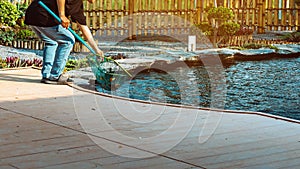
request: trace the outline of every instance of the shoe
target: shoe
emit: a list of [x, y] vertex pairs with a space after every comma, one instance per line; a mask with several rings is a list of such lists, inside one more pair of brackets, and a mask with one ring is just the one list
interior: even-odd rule
[[43, 83], [45, 83], [46, 85], [47, 81], [51, 81], [49, 80], [51, 79], [43, 77], [40, 82]]
[[60, 75], [58, 79], [54, 79], [54, 80], [47, 78], [42, 78], [41, 83], [49, 84], [58, 85], [65, 85], [71, 83], [73, 83], [73, 80], [66, 76]]

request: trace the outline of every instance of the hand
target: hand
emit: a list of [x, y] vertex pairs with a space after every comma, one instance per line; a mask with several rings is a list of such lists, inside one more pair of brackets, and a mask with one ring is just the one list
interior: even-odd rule
[[100, 50], [97, 50], [96, 52], [100, 57], [104, 58], [104, 54], [102, 50], [98, 49]]
[[61, 24], [64, 28], [68, 28], [70, 24], [70, 20], [65, 16], [60, 16], [61, 22], [62, 20]]

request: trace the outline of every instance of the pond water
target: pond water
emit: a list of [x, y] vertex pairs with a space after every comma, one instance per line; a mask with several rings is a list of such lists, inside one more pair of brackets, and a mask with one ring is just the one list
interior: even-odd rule
[[[227, 68], [224, 68], [225, 85], [226, 95], [223, 100], [224, 109], [233, 110], [258, 111], [300, 120], [300, 58], [293, 58], [291, 59], [280, 59], [264, 61], [259, 61], [239, 62]], [[178, 68], [170, 72], [158, 72], [152, 71], [144, 73], [140, 73], [132, 80], [128, 83], [122, 85], [118, 90], [111, 92], [111, 94], [129, 98], [159, 102], [168, 103], [190, 105], [201, 107], [212, 107], [212, 94], [210, 77], [212, 77], [207, 67], [199, 66], [194, 67]], [[98, 87], [98, 91], [104, 91]], [[219, 76], [215, 74], [212, 76]]]
[[226, 109], [258, 111], [292, 118], [300, 120], [300, 58], [296, 58], [294, 59], [275, 60], [255, 62], [242, 62], [226, 69], [226, 73], [228, 81], [227, 88], [228, 89], [226, 103]]

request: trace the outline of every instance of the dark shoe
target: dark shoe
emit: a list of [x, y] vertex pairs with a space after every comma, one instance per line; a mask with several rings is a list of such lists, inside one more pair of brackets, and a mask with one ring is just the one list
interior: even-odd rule
[[42, 78], [41, 83], [49, 84], [60, 85], [65, 85], [71, 83], [73, 83], [73, 80], [68, 77], [62, 75], [61, 74], [59, 78], [54, 80], [47, 78]]
[[43, 77], [40, 82], [43, 83], [48, 84], [46, 82], [51, 80], [48, 78]]

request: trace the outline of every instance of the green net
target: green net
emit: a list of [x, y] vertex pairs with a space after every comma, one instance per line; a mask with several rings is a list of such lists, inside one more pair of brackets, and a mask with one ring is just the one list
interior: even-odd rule
[[90, 66], [96, 78], [97, 83], [101, 86], [100, 87], [106, 90], [110, 91], [118, 89], [122, 84], [126, 82], [129, 78], [124, 72], [114, 61], [115, 60], [106, 57], [102, 58], [96, 55], [89, 55], [87, 58]]

